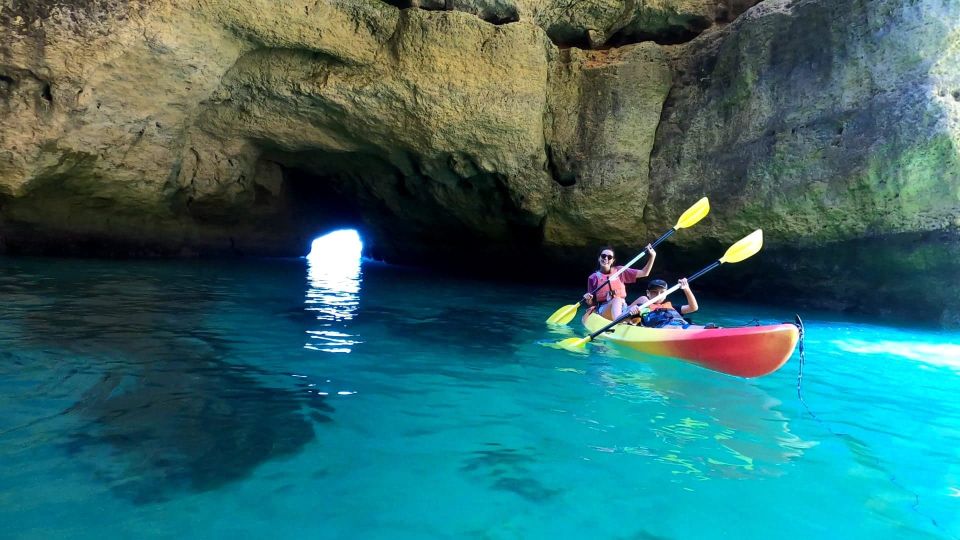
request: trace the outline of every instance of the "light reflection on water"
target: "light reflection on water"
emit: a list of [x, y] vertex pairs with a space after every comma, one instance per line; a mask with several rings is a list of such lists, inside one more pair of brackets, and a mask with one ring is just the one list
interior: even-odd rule
[[783, 403], [756, 384], [738, 379], [722, 377], [705, 384], [696, 367], [678, 365], [672, 360], [633, 355], [619, 348], [603, 348], [602, 354], [610, 359], [631, 358], [642, 361], [621, 370], [608, 366], [599, 371], [599, 381], [610, 397], [634, 403], [656, 404], [662, 412], [647, 417], [645, 434], [653, 434], [657, 443], [634, 446], [595, 448], [602, 452], [624, 453], [647, 457], [671, 468], [674, 475], [685, 475], [694, 480], [708, 480], [712, 478], [741, 478], [748, 474], [756, 476], [775, 477], [783, 474], [782, 465], [801, 458], [807, 450], [818, 445], [817, 441], [803, 439], [792, 431], [789, 418], [781, 410]]
[[359, 343], [353, 336], [333, 327], [339, 323], [353, 319], [358, 309], [362, 277], [361, 260], [362, 244], [356, 231], [336, 231], [313, 241], [311, 253], [306, 257], [308, 288], [306, 292], [305, 310], [314, 313], [323, 328], [307, 330], [309, 341], [303, 346], [308, 349], [333, 353], [350, 353], [353, 346]]
[[881, 341], [872, 341], [849, 339], [847, 340], [835, 340], [831, 343], [840, 350], [851, 353], [873, 355], [895, 355], [911, 360], [960, 370], [960, 344], [946, 343], [917, 343], [885, 340]]

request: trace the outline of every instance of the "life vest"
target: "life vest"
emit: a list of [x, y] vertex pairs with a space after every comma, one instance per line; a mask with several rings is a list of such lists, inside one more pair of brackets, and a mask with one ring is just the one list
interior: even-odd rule
[[666, 301], [658, 304], [650, 304], [646, 309], [645, 307], [644, 313], [658, 310], [659, 309], [671, 309], [671, 310], [675, 309], [670, 301]]
[[614, 269], [611, 269], [611, 274], [606, 274], [596, 271], [593, 275], [597, 276], [597, 284], [602, 286], [595, 292], [594, 305], [600, 305], [605, 303], [615, 297], [626, 298], [626, 289], [624, 283], [619, 276], [608, 280], [614, 272]]
[[673, 307], [671, 302], [667, 301], [659, 304], [652, 304], [648, 306], [649, 311], [644, 311], [641, 317], [641, 324], [645, 327], [660, 328], [668, 325], [675, 321], [686, 323], [686, 321], [678, 311]]

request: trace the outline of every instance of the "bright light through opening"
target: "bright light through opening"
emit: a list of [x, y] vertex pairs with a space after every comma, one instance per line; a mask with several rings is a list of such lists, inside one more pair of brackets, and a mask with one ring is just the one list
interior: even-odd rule
[[361, 266], [362, 243], [356, 230], [338, 230], [314, 240], [307, 258], [308, 285], [305, 302], [307, 311], [315, 312], [319, 326], [307, 331], [309, 340], [305, 347], [309, 349], [334, 353], [349, 353], [357, 342], [339, 323], [353, 319], [359, 304], [359, 292], [362, 279]]
[[306, 258], [312, 262], [319, 262], [325, 264], [338, 261], [349, 261], [352, 266], [360, 259], [363, 245], [359, 235], [356, 230], [338, 230], [316, 239], [312, 242], [311, 250]]

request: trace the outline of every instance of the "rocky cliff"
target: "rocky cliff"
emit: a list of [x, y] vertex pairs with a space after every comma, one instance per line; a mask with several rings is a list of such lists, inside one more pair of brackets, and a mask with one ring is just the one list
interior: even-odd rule
[[612, 242], [630, 253], [660, 234], [697, 198], [709, 195], [715, 210], [695, 229], [675, 236], [661, 270], [679, 274], [722, 253], [724, 245], [759, 226], [767, 232], [767, 249], [747, 266], [729, 271], [736, 294], [848, 310], [885, 312], [908, 296], [922, 318], [960, 323], [960, 71], [960, 4], [954, 0], [739, 0], [720, 3], [714, 0], [310, 0], [5, 0], [0, 8], [0, 243], [8, 253], [89, 253], [105, 255], [302, 254], [314, 234], [338, 225], [361, 227], [375, 255], [406, 262], [441, 249], [449, 262], [545, 261], [588, 271], [596, 244]]

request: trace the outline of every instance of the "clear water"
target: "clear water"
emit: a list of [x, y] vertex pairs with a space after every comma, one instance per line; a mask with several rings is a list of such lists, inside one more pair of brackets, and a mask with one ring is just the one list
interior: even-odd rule
[[[896, 328], [808, 312], [803, 405], [796, 396], [798, 356], [775, 374], [756, 380], [735, 379], [671, 360], [634, 357], [616, 349], [594, 345], [586, 356], [541, 345], [582, 330], [547, 329], [542, 319], [581, 291], [447, 279], [370, 263], [309, 264], [304, 260], [237, 262], [119, 262], [0, 258], [0, 537], [21, 538], [623, 538], [960, 538], [960, 335], [919, 328]], [[701, 321], [790, 320], [792, 313], [702, 299]]]

